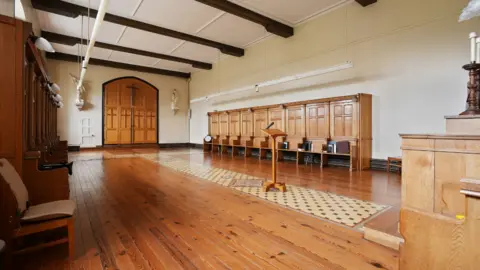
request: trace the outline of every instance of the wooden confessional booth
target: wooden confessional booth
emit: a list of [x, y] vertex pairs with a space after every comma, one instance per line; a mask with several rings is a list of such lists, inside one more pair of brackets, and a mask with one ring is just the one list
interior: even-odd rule
[[[46, 84], [51, 84], [43, 58], [34, 43], [36, 39], [32, 34], [32, 24], [0, 15], [0, 129], [0, 158], [5, 158], [13, 165], [25, 184], [29, 194], [29, 204], [34, 205], [59, 200], [69, 199], [69, 188], [68, 175], [71, 170], [71, 163], [68, 163], [67, 141], [60, 141], [57, 135], [57, 111], [59, 103], [53, 99], [53, 93]], [[0, 220], [0, 239], [6, 240], [6, 251], [1, 256], [0, 269], [8, 269], [12, 240], [15, 229], [19, 227], [19, 215], [15, 198], [10, 188], [3, 179], [0, 179]]]

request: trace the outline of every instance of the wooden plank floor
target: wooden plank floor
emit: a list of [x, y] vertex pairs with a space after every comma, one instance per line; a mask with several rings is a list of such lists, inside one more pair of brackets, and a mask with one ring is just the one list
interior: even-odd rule
[[[18, 258], [19, 269], [245, 269], [398, 269], [398, 252], [364, 240], [360, 232], [332, 224], [223, 187], [194, 177], [182, 174], [141, 158], [75, 161], [74, 174], [71, 178], [71, 195], [78, 205], [76, 220], [76, 260], [69, 266], [66, 246], [60, 246]], [[382, 203], [392, 200], [386, 193], [392, 191], [383, 182], [379, 188], [374, 185], [382, 175], [373, 173], [369, 182], [367, 174], [346, 172], [341, 169], [323, 169], [324, 177], [315, 177], [316, 172], [288, 171], [289, 163], [280, 167], [280, 177], [288, 179], [290, 184], [332, 189], [339, 192], [355, 194], [370, 193], [370, 198]], [[197, 154], [183, 156], [187, 159], [199, 159], [203, 162], [238, 170], [246, 170], [250, 173], [266, 174], [268, 162], [227, 160], [214, 156]], [[137, 151], [144, 153], [158, 150], [141, 149]], [[336, 181], [330, 178], [345, 179]], [[132, 150], [120, 150], [127, 153]]]

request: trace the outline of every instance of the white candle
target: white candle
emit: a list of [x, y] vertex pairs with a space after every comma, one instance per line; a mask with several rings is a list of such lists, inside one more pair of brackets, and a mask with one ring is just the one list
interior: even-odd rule
[[469, 36], [471, 40], [471, 62], [475, 62], [477, 59], [477, 48], [476, 50], [477, 44], [476, 45], [477, 34], [475, 32], [471, 32]]
[[476, 38], [476, 62], [477, 64], [480, 63], [480, 37]]

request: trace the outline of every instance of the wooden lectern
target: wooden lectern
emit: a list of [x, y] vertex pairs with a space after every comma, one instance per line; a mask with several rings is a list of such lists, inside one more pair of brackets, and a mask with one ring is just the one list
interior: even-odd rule
[[284, 137], [288, 135], [284, 132], [278, 129], [262, 129], [262, 133], [263, 132], [267, 134], [271, 137], [272, 147], [272, 181], [270, 182], [265, 182], [264, 185], [264, 191], [267, 192], [271, 189], [274, 188], [281, 190], [279, 191], [285, 192], [286, 188], [285, 183], [277, 183], [276, 180], [276, 167], [277, 161], [276, 154], [277, 156], [276, 149], [276, 138], [279, 137]]

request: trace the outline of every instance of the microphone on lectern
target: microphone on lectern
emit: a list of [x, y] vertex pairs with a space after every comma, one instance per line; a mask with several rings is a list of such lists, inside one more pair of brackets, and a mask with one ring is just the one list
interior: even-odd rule
[[274, 122], [272, 122], [265, 128], [268, 129], [274, 125]]

